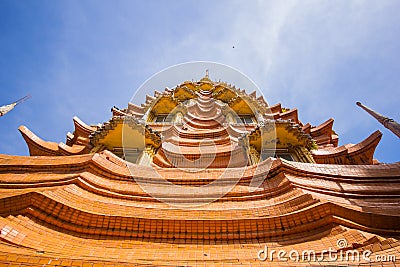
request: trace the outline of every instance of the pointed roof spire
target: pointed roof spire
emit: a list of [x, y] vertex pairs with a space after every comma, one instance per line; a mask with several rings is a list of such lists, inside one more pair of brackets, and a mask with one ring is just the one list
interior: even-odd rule
[[209, 78], [209, 69], [206, 69], [205, 72], [205, 76], [199, 81], [206, 82], [211, 82], [211, 80]]
[[16, 102], [13, 103], [8, 105], [1, 106], [0, 109], [0, 116], [3, 116], [12, 110], [16, 106]]
[[365, 106], [360, 102], [356, 102], [357, 105], [362, 108], [368, 113], [381, 123], [383, 126], [391, 131], [400, 138], [400, 124], [393, 120], [393, 119], [386, 117], [371, 109]]
[[3, 116], [12, 110], [17, 105], [23, 102], [31, 97], [32, 96], [28, 95], [8, 105], [1, 106], [0, 109], [0, 116]]
[[29, 95], [27, 95], [20, 99], [15, 102], [17, 105], [29, 99], [30, 97], [31, 99], [31, 95], [27, 94]]

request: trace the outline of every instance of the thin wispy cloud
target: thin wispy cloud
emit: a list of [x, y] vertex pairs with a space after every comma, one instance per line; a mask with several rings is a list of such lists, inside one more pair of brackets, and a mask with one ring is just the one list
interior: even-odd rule
[[[213, 20], [199, 31], [195, 31], [181, 41], [175, 48], [176, 53], [168, 56], [172, 58], [183, 52], [199, 58], [203, 55], [220, 60], [239, 68], [256, 81], [263, 91], [266, 98], [272, 103], [279, 102], [290, 107], [299, 107], [301, 119], [317, 124], [321, 123], [330, 117], [334, 117], [336, 122], [334, 127], [341, 136], [342, 143], [357, 142], [361, 141], [377, 128], [385, 132], [384, 139], [391, 133], [384, 129], [356, 106], [355, 101], [360, 100], [381, 111], [396, 116], [395, 107], [400, 95], [394, 84], [400, 81], [392, 75], [400, 66], [395, 61], [399, 44], [398, 36], [399, 24], [396, 19], [398, 3], [391, 1], [369, 2], [359, 1], [355, 2], [349, 1], [334, 2], [328, 1], [286, 1], [280, 3], [260, 2], [256, 5], [241, 7], [241, 3], [231, 4], [225, 12], [213, 11], [212, 15], [217, 16], [224, 33], [219, 36], [214, 32], [222, 30], [218, 27], [212, 27], [218, 23]], [[378, 149], [379, 156], [389, 152], [381, 149], [382, 145]], [[393, 145], [384, 147], [390, 150]], [[214, 39], [206, 38], [211, 35]]]

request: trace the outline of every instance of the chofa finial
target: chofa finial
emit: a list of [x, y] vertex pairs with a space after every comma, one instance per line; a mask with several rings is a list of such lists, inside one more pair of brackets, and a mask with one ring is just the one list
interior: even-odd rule
[[17, 105], [25, 101], [31, 97], [32, 96], [28, 95], [10, 104], [6, 105], [0, 107], [0, 117], [3, 116], [12, 110]]
[[357, 105], [363, 109], [373, 117], [380, 122], [383, 126], [391, 131], [400, 138], [400, 124], [395, 121], [394, 120], [384, 116], [362, 104], [361, 102], [356, 102]]

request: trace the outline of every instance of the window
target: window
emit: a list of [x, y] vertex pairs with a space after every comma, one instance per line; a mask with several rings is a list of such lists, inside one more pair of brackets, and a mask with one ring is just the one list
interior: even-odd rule
[[158, 116], [155, 118], [155, 122], [164, 122], [166, 118], [166, 116]]
[[170, 122], [171, 118], [164, 114], [160, 114], [156, 116], [154, 120], [154, 122], [160, 123], [165, 122]]
[[242, 115], [238, 117], [237, 122], [240, 123], [249, 124], [254, 123], [253, 117], [250, 115]]
[[289, 161], [293, 161], [293, 156], [292, 158], [291, 154], [287, 153], [276, 153], [275, 156], [277, 158], [282, 158]]
[[296, 161], [292, 155], [292, 154], [287, 151], [287, 149], [276, 149], [276, 151], [272, 150], [266, 149], [261, 153], [261, 159], [262, 161], [267, 159], [268, 157], [281, 158], [290, 161]]
[[126, 148], [116, 147], [114, 148], [113, 149], [113, 153], [119, 157], [133, 163], [137, 163], [137, 161], [139, 158], [142, 152], [143, 151], [137, 148]]

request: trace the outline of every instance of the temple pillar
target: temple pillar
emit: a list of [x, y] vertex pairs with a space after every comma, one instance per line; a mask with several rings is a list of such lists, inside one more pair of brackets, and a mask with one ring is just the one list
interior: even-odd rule
[[291, 149], [295, 155], [298, 159], [298, 161], [308, 163], [315, 163], [315, 162], [311, 154], [305, 147], [296, 146]]

